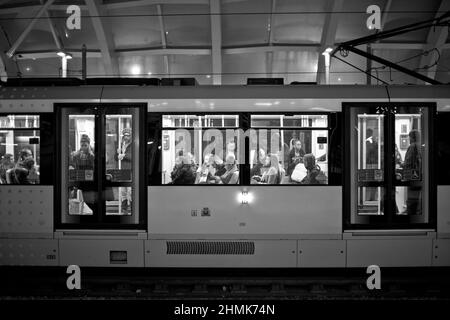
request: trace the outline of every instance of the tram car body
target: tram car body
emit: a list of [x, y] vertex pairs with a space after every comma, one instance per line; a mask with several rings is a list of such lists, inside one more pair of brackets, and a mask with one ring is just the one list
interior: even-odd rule
[[[450, 266], [450, 136], [447, 129], [450, 122], [450, 91], [448, 86], [262, 86], [157, 86], [84, 85], [53, 87], [0, 87], [0, 149], [3, 179], [0, 188], [0, 265], [170, 268], [174, 267], [267, 268], [348, 268], [374, 265], [392, 267]], [[181, 178], [176, 166], [184, 166], [189, 175]], [[308, 167], [316, 171], [315, 180], [308, 179]], [[214, 170], [202, 176], [204, 168]]]

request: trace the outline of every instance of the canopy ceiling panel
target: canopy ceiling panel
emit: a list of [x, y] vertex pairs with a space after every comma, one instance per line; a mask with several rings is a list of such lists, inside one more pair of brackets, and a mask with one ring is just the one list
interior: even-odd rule
[[248, 1], [222, 2], [222, 14], [222, 45], [226, 47], [245, 45], [263, 44], [269, 42], [269, 21], [271, 9], [271, 0], [262, 0], [256, 1], [246, 0]]
[[211, 28], [209, 12], [210, 13], [209, 5], [167, 5], [162, 5], [162, 12], [164, 16], [164, 24], [167, 41], [167, 46], [189, 46], [193, 47], [200, 46], [211, 46]]
[[325, 21], [326, 15], [325, 13], [327, 0], [310, 0], [306, 1], [286, 0], [276, 0], [276, 14], [273, 15], [272, 25], [273, 39], [273, 43], [320, 43], [321, 39], [322, 31]]
[[141, 6], [139, 7], [134, 7], [108, 10], [107, 14], [110, 18], [104, 19], [109, 22], [109, 23], [114, 39], [115, 45], [117, 49], [125, 48], [142, 47], [149, 47], [160, 46], [162, 45], [159, 21], [156, 6]]

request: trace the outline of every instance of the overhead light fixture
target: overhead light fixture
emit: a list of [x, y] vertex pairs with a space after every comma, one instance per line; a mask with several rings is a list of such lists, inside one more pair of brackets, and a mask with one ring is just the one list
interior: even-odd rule
[[61, 57], [62, 58], [71, 59], [73, 58], [72, 54], [68, 53], [69, 52], [60, 51], [56, 53], [58, 54], [57, 55]]
[[329, 55], [333, 50], [333, 48], [329, 47], [327, 48], [326, 48], [322, 54], [323, 55]]
[[257, 102], [253, 105], [258, 106], [272, 106], [272, 103], [270, 102]]

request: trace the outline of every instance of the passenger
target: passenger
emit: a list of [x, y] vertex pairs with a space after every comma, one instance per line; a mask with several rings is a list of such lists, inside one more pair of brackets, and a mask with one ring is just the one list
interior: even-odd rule
[[[72, 153], [69, 162], [69, 169], [82, 170], [84, 171], [84, 176], [76, 178], [80, 181], [93, 181], [94, 179], [93, 174], [95, 162], [95, 157], [94, 153], [90, 144], [90, 137], [86, 134], [82, 134], [80, 141], [80, 149]], [[91, 210], [96, 207], [97, 199], [97, 189], [93, 187], [84, 187], [82, 190], [83, 200], [88, 206]], [[93, 177], [89, 177], [89, 173], [85, 171], [87, 171], [91, 171]]]
[[218, 184], [237, 184], [239, 179], [239, 172], [236, 164], [236, 160], [234, 155], [230, 153], [230, 154], [227, 155], [225, 164], [224, 166], [225, 172], [219, 176], [217, 174], [214, 178]]
[[407, 189], [407, 197], [406, 204], [407, 208], [405, 214], [412, 215], [421, 214], [420, 202], [421, 196], [421, 186], [419, 181], [421, 180], [421, 173], [422, 161], [420, 141], [420, 132], [417, 130], [412, 130], [409, 134], [410, 144], [406, 152], [405, 156], [405, 160], [403, 165], [404, 173], [405, 171], [409, 172], [411, 182]]
[[251, 170], [250, 175], [252, 177], [260, 177], [264, 174], [263, 173], [267, 171], [270, 165], [270, 159], [266, 154], [265, 150], [261, 148], [260, 147], [258, 154], [257, 162], [253, 167]]
[[[120, 146], [117, 150], [117, 160], [119, 160], [121, 164], [121, 170], [130, 170], [130, 174], [131, 176], [132, 162], [132, 132], [131, 128], [124, 128], [122, 131], [122, 142]], [[131, 187], [121, 187], [121, 209], [127, 213], [131, 212], [132, 208], [132, 194]]]
[[69, 164], [69, 168], [79, 170], [94, 170], [95, 155], [90, 145], [90, 137], [86, 134], [82, 134], [80, 141], [80, 149], [72, 153], [70, 159]]
[[25, 148], [20, 151], [19, 155], [19, 159], [14, 168], [10, 170], [10, 182], [13, 184], [33, 184], [34, 179], [30, 179], [30, 173], [37, 171], [34, 166], [35, 163], [31, 149]]
[[295, 168], [297, 164], [303, 162], [303, 158], [305, 154], [305, 152], [302, 148], [302, 144], [300, 140], [294, 140], [292, 150], [289, 152], [288, 161], [287, 175], [290, 177]]
[[132, 169], [131, 160], [132, 162], [132, 133], [131, 128], [124, 128], [122, 131], [122, 142], [120, 146], [117, 150], [117, 160], [121, 161], [121, 169], [123, 169], [127, 170]]
[[303, 184], [325, 184], [327, 183], [327, 179], [326, 175], [322, 172], [320, 166], [316, 164], [315, 156], [312, 154], [306, 154], [303, 159], [304, 163], [304, 165], [307, 171], [307, 175], [305, 177], [301, 182]]
[[186, 156], [182, 158], [181, 166], [180, 164], [177, 168], [174, 168], [174, 170], [171, 175], [172, 176], [172, 180], [171, 184], [177, 184], [181, 185], [188, 184], [194, 184], [196, 179], [195, 170], [193, 170], [192, 161], [191, 157], [187, 156]]
[[6, 153], [2, 158], [0, 164], [0, 183], [2, 184], [6, 184], [7, 182], [6, 174], [8, 170], [14, 168], [14, 158], [12, 154]]
[[197, 171], [195, 184], [204, 184], [209, 183], [214, 180], [213, 176], [215, 175], [216, 170], [214, 164], [214, 156], [211, 154], [207, 154], [201, 167], [198, 168]]
[[236, 157], [236, 143], [233, 141], [231, 141], [227, 143], [226, 147], [226, 151], [225, 158], [230, 154], [231, 154]]
[[261, 182], [264, 182], [268, 184], [281, 184], [282, 179], [284, 175], [284, 170], [280, 164], [278, 155], [274, 154], [270, 154], [270, 166], [269, 170], [265, 173], [264, 173], [262, 177]]

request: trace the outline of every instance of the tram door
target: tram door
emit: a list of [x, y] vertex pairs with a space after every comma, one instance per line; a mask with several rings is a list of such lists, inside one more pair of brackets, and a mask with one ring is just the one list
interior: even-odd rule
[[143, 109], [139, 107], [105, 106], [95, 106], [89, 107], [73, 106], [60, 108], [61, 132], [60, 164], [61, 182], [61, 222], [63, 226], [110, 228], [127, 226], [136, 227], [142, 223], [139, 213], [143, 202], [139, 190], [143, 182], [141, 177], [145, 177], [145, 173], [141, 171], [142, 155], [143, 127], [141, 123]]
[[431, 223], [430, 215], [430, 198], [433, 193], [431, 181], [432, 174], [431, 158], [432, 116], [434, 108], [428, 105], [422, 106], [414, 106], [402, 104], [379, 105], [349, 104], [345, 111], [348, 125], [347, 144], [347, 157], [349, 169], [346, 175], [346, 190], [349, 215], [346, 220], [347, 225], [372, 227], [376, 228], [425, 227]]

